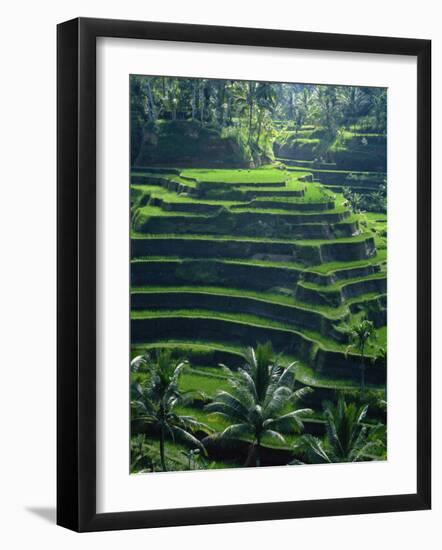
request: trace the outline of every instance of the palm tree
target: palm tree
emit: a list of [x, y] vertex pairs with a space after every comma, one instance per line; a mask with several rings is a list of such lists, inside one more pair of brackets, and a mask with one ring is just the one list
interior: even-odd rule
[[361, 390], [364, 394], [365, 390], [365, 370], [366, 366], [365, 361], [365, 348], [368, 340], [374, 333], [374, 323], [366, 319], [363, 319], [362, 321], [355, 325], [350, 329], [350, 337], [353, 341], [349, 348], [355, 348], [361, 357], [361, 364], [360, 368], [361, 372]]
[[372, 101], [371, 114], [373, 115], [376, 129], [381, 132], [385, 133], [386, 129], [387, 121], [387, 94], [386, 89], [374, 89], [372, 97]]
[[283, 433], [300, 433], [303, 428], [302, 418], [311, 413], [310, 409], [293, 409], [299, 399], [309, 392], [311, 388], [304, 388], [294, 391], [295, 377], [295, 362], [285, 368], [274, 362], [273, 352], [270, 344], [256, 346], [256, 351], [250, 347], [245, 353], [246, 365], [235, 373], [224, 366], [231, 387], [231, 391], [219, 391], [216, 395], [213, 402], [205, 406], [207, 411], [229, 421], [230, 425], [222, 432], [215, 435], [216, 439], [238, 439], [251, 441], [251, 445], [245, 465], [250, 466], [254, 456], [256, 466], [260, 466], [260, 447], [264, 438], [280, 443], [286, 444]]
[[347, 126], [356, 123], [359, 117], [366, 113], [370, 105], [370, 99], [363, 88], [355, 86], [345, 86], [339, 88], [338, 97], [343, 113], [345, 122]]
[[263, 123], [266, 114], [269, 115], [273, 112], [276, 102], [276, 96], [274, 88], [270, 83], [258, 83], [256, 90], [256, 95], [258, 110], [258, 122], [256, 142], [256, 145], [259, 149], [259, 143], [261, 135]]
[[320, 463], [355, 462], [366, 456], [370, 449], [378, 446], [377, 442], [368, 440], [369, 433], [368, 428], [363, 423], [367, 413], [368, 405], [358, 407], [355, 403], [346, 403], [344, 399], [340, 398], [336, 406], [329, 403], [325, 407], [326, 429], [326, 437], [324, 442], [319, 438], [308, 435], [303, 436], [301, 444], [296, 447], [297, 451], [303, 448], [309, 462]]
[[247, 119], [248, 135], [247, 141], [250, 146], [252, 139], [253, 119], [256, 97], [257, 83], [250, 81], [245, 83], [240, 82], [236, 82], [233, 90], [235, 103], [237, 112], [241, 120], [243, 119]]
[[318, 122], [322, 125], [329, 135], [329, 138], [334, 138], [337, 128], [340, 116], [340, 110], [337, 95], [337, 88], [333, 86], [318, 85], [315, 89], [314, 101], [315, 113]]
[[131, 364], [132, 370], [138, 370], [142, 367], [149, 371], [149, 377], [144, 385], [137, 383], [132, 386], [132, 406], [134, 410], [133, 419], [137, 421], [141, 420], [147, 425], [151, 426], [159, 432], [160, 438], [160, 459], [163, 472], [167, 470], [165, 452], [165, 446], [166, 434], [174, 440], [179, 440], [206, 453], [204, 446], [193, 434], [196, 430], [210, 433], [209, 427], [190, 416], [184, 416], [176, 412], [176, 406], [187, 403], [195, 397], [195, 392], [182, 392], [179, 388], [179, 377], [187, 362], [181, 362], [177, 364], [172, 363], [170, 350], [162, 350], [156, 355], [156, 360], [152, 360], [149, 355], [139, 356], [134, 359]]
[[308, 119], [310, 115], [312, 99], [312, 95], [313, 93], [311, 87], [305, 86], [296, 94], [292, 108], [292, 116], [294, 120], [296, 133]]

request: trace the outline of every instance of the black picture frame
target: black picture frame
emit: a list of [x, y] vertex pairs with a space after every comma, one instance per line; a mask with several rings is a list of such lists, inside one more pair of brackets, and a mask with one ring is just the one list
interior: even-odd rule
[[[78, 532], [280, 519], [429, 509], [431, 505], [431, 432], [430, 311], [431, 141], [431, 44], [430, 40], [332, 34], [149, 22], [78, 18], [58, 25], [57, 130], [58, 227], [57, 354], [57, 524]], [[330, 51], [405, 55], [417, 57], [417, 275], [417, 493], [401, 494], [370, 497], [216, 506], [207, 507], [109, 513], [96, 513], [96, 252], [96, 37], [108, 37], [218, 44], [295, 48]]]

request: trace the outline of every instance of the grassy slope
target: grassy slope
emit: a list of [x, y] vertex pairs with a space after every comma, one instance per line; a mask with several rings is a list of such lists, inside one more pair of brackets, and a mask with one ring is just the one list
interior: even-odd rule
[[[286, 323], [243, 313], [228, 313], [194, 308], [196, 309], [179, 309], [149, 310], [135, 310], [131, 311], [131, 319], [135, 320], [140, 319], [147, 319], [164, 318], [215, 319], [224, 321], [235, 324], [236, 323], [265, 328], [285, 331], [286, 332], [300, 335], [305, 340], [309, 340], [316, 344], [324, 350], [336, 351], [346, 353], [348, 349], [348, 344], [341, 344], [314, 331], [305, 329], [301, 331]], [[379, 344], [369, 342], [366, 346], [366, 354], [371, 356], [377, 351]]]
[[210, 170], [202, 169], [186, 169], [181, 172], [182, 176], [204, 182], [212, 182], [237, 183], [246, 185], [256, 183], [271, 183], [284, 182], [290, 179], [296, 179], [308, 175], [308, 171], [300, 172], [294, 175], [287, 171], [268, 166], [257, 169], [244, 169], [234, 170], [214, 169]]
[[[267, 167], [259, 170], [186, 170], [181, 174], [187, 177], [169, 176], [187, 187], [197, 187], [197, 180], [205, 182], [223, 182], [236, 185], [243, 190], [253, 190], [253, 183], [270, 184], [285, 181], [286, 187], [260, 187], [259, 190], [271, 191], [273, 196], [255, 200], [290, 203], [336, 201], [335, 212], [345, 211], [342, 196], [325, 191], [321, 185], [299, 181], [307, 174], [305, 169], [294, 167], [283, 170]], [[226, 262], [273, 267], [286, 267], [311, 271], [322, 274], [331, 274], [336, 271], [382, 263], [386, 261], [386, 237], [380, 234], [387, 229], [385, 215], [369, 213], [357, 217], [365, 224], [366, 230], [358, 236], [332, 240], [307, 240], [267, 239], [226, 235], [221, 236], [185, 235], [155, 235], [133, 234], [133, 238], [163, 238], [268, 242], [292, 242], [297, 245], [318, 246], [334, 243], [359, 242], [374, 236], [378, 251], [374, 258], [353, 262], [332, 262], [308, 268], [300, 264], [288, 262], [225, 259]], [[139, 288], [133, 288], [131, 292], [198, 292], [228, 296], [242, 296], [287, 305], [295, 305], [316, 311], [331, 318], [337, 318], [347, 311], [347, 305], [373, 298], [378, 294], [372, 293], [349, 300], [347, 304], [338, 308], [298, 304], [291, 296], [217, 287], [163, 287], [148, 286]], [[265, 320], [252, 315], [224, 313], [193, 309], [189, 310], [137, 311], [132, 313], [132, 318], [155, 317], [171, 317], [175, 316], [213, 318], [299, 332], [283, 323]], [[197, 199], [184, 194], [177, 194], [158, 186], [136, 184], [133, 188], [159, 198], [166, 202], [198, 203], [223, 206], [236, 212], [258, 212], [287, 215], [287, 209], [274, 207], [261, 209], [247, 206], [235, 208], [243, 204], [237, 201], [209, 200]], [[226, 381], [221, 372], [213, 367], [187, 368], [181, 382], [182, 388], [203, 390], [208, 396], [213, 395], [218, 389], [226, 387]], [[306, 364], [299, 363], [297, 377], [300, 382], [320, 388], [353, 389], [359, 387], [356, 383], [330, 377], [315, 371]], [[234, 345], [216, 342], [182, 342], [178, 338], [161, 342], [134, 346], [132, 353], [141, 353], [145, 348], [170, 347], [209, 349], [241, 354], [242, 349]], [[192, 415], [218, 429], [223, 429], [224, 423], [218, 419], [210, 418], [200, 409], [191, 406], [180, 411]], [[343, 350], [342, 346], [315, 333], [303, 331], [304, 335], [326, 349]], [[158, 215], [159, 208], [147, 206], [143, 212], [148, 215], [195, 216], [195, 213], [171, 212], [166, 211]], [[299, 189], [305, 187], [305, 197], [277, 197], [280, 189]], [[376, 330], [377, 338], [376, 347], [386, 342], [386, 327]], [[169, 442], [166, 452], [182, 456], [180, 447]], [[325, 287], [334, 290], [354, 281], [350, 279]], [[296, 435], [292, 435], [287, 440], [289, 448], [296, 441]], [[152, 258], [148, 261], [171, 261], [170, 257]], [[293, 357], [284, 356], [280, 359], [286, 365]], [[222, 461], [213, 467], [227, 467]], [[310, 170], [320, 176], [322, 170]], [[312, 288], [317, 287], [309, 283], [304, 283]], [[369, 353], [374, 346], [368, 346]], [[384, 273], [375, 277], [385, 277]]]

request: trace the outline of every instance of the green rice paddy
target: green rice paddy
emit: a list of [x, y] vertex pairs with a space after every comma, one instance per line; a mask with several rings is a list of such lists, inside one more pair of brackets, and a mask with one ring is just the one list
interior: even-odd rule
[[[367, 388], [377, 391], [385, 387], [385, 361], [382, 354], [386, 346], [385, 289], [371, 286], [386, 279], [387, 216], [380, 213], [351, 213], [340, 193], [332, 192], [316, 180], [331, 170], [309, 168], [308, 161], [300, 161], [300, 166], [271, 166], [254, 169], [185, 169], [157, 174], [147, 168], [132, 171], [132, 219], [145, 224], [133, 223], [131, 268], [132, 276], [131, 298], [132, 356], [165, 348], [170, 349], [176, 358], [189, 361], [180, 379], [180, 390], [201, 392], [199, 400], [177, 409], [178, 413], [192, 416], [218, 432], [227, 426], [225, 420], [206, 414], [202, 403], [230, 384], [218, 363], [236, 367], [242, 364], [244, 348], [259, 341], [252, 342], [253, 333], [275, 335], [273, 345], [283, 365], [296, 362], [298, 385], [312, 387], [319, 395], [357, 389], [359, 385], [358, 354], [351, 348], [350, 329], [363, 317], [375, 319], [375, 333], [366, 346], [366, 354], [376, 367], [368, 367]], [[185, 446], [167, 440], [167, 455], [177, 469], [186, 469]], [[263, 441], [262, 446], [279, 451], [290, 450], [298, 440], [298, 435], [288, 435], [285, 444]], [[195, 269], [195, 279], [184, 282], [174, 276], [184, 269]], [[235, 460], [211, 460], [212, 468], [237, 467]], [[327, 235], [323, 238], [308, 237], [319, 226], [326, 227]], [[320, 410], [314, 410], [310, 428], [322, 423]], [[302, 220], [304, 236], [295, 233], [298, 220]], [[333, 296], [336, 303], [323, 303], [326, 296]], [[155, 267], [155, 282], [151, 281], [150, 267]], [[340, 229], [353, 231], [348, 235], [338, 234]], [[204, 232], [204, 225], [220, 230]], [[331, 215], [341, 217], [330, 224]], [[180, 333], [179, 327], [186, 327], [186, 334]], [[202, 230], [196, 232], [196, 224], [201, 224]], [[344, 177], [348, 172], [335, 170]], [[248, 234], [242, 234], [246, 223]], [[259, 290], [254, 283], [261, 280]]]

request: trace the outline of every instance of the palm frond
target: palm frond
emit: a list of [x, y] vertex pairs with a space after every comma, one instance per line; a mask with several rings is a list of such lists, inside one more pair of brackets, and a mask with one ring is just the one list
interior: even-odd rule
[[234, 424], [224, 429], [222, 433], [216, 434], [216, 437], [222, 439], [239, 439], [250, 438], [250, 437], [254, 438], [254, 434], [250, 428], [250, 425], [246, 423], [240, 423], [238, 424]]
[[285, 439], [282, 434], [275, 430], [270, 429], [266, 429], [262, 432], [261, 436], [282, 444], [287, 446], [287, 443]]
[[203, 409], [211, 415], [215, 415], [220, 416], [228, 420], [233, 421], [244, 421], [247, 417], [241, 412], [225, 403], [215, 401], [206, 405]]
[[193, 446], [200, 449], [207, 457], [207, 452], [204, 446], [201, 441], [200, 441], [193, 435], [189, 432], [182, 428], [178, 426], [172, 426], [171, 428], [173, 432], [175, 440], [180, 441], [190, 446]]
[[234, 410], [236, 415], [239, 415], [245, 418], [247, 417], [249, 410], [242, 400], [241, 400], [235, 395], [226, 391], [222, 390], [217, 393], [215, 397], [214, 404], [219, 403], [223, 404]]
[[327, 452], [326, 452], [320, 439], [308, 434], [308, 435], [303, 436], [303, 442], [308, 450], [316, 456], [321, 462], [330, 463], [332, 462]]
[[276, 418], [268, 420], [264, 422], [264, 427], [270, 429], [275, 429], [279, 431], [286, 432], [294, 431], [298, 433], [303, 430], [303, 425], [302, 418], [313, 411], [309, 409], [303, 409], [301, 410], [296, 410]]
[[291, 401], [297, 401], [302, 400], [308, 395], [309, 395], [314, 392], [313, 388], [309, 387], [310, 386], [305, 386], [294, 391], [291, 398]]

